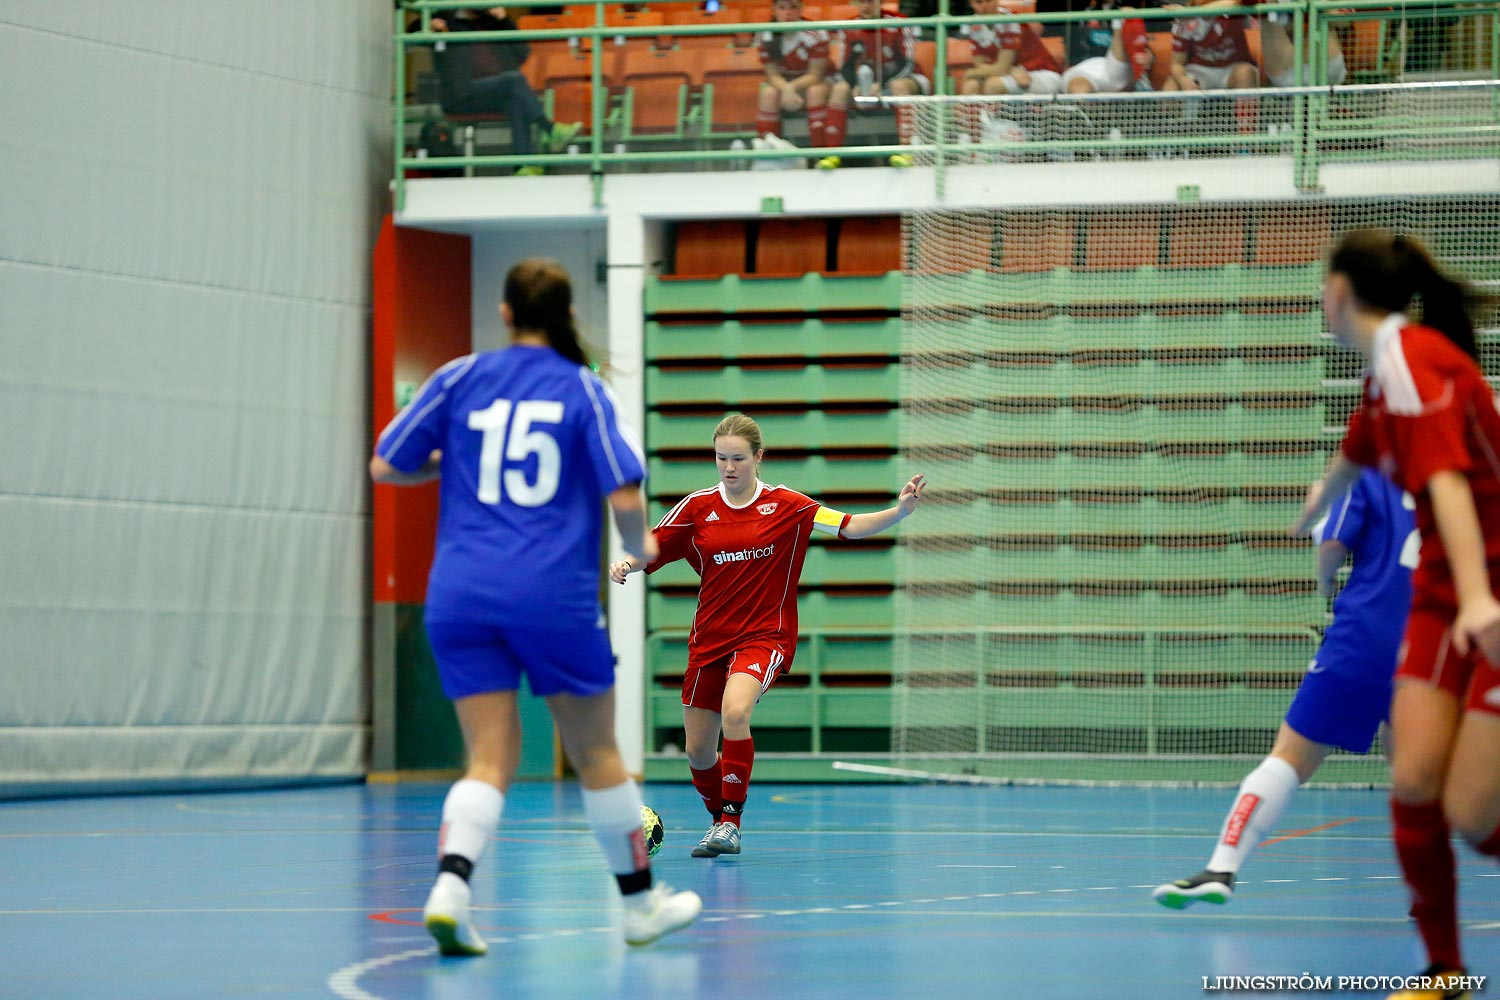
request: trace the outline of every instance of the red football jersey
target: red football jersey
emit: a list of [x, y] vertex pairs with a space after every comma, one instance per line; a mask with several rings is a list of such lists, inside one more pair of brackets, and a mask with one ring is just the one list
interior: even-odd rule
[[787, 488], [759, 483], [754, 498], [743, 506], [731, 505], [721, 485], [690, 494], [670, 511], [654, 530], [661, 553], [647, 568], [648, 573], [677, 559], [686, 559], [700, 576], [699, 597], [689, 642], [689, 666], [702, 667], [754, 641], [770, 641], [785, 651], [784, 671], [790, 669], [797, 638], [797, 587], [812, 531], [840, 536], [850, 516], [821, 506], [815, 500]]
[[803, 75], [812, 61], [829, 57], [830, 36], [826, 30], [805, 29], [800, 31], [770, 32], [762, 33], [759, 45], [760, 60], [764, 64], [777, 64], [786, 78], [790, 79]]
[[1484, 537], [1492, 584], [1500, 585], [1500, 405], [1475, 361], [1437, 330], [1409, 323], [1402, 314], [1392, 314], [1379, 328], [1361, 403], [1350, 421], [1341, 450], [1352, 461], [1378, 469], [1417, 500], [1417, 524], [1422, 538], [1419, 566], [1413, 575], [1414, 605], [1457, 607], [1456, 593], [1426, 487], [1433, 473], [1456, 470], [1468, 478]]
[[1188, 18], [1175, 20], [1172, 27], [1173, 51], [1186, 55], [1186, 62], [1209, 67], [1226, 67], [1241, 62], [1254, 64], [1246, 37], [1246, 17], [1225, 15], [1211, 18]]
[[1063, 72], [1058, 64], [1037, 33], [1029, 24], [1017, 22], [1009, 22], [995, 25], [1003, 49], [1017, 52], [1016, 64], [1029, 71], [1042, 71]]
[[[915, 30], [896, 26], [851, 29], [841, 32], [843, 65], [870, 65], [878, 81], [883, 82], [914, 72]], [[882, 19], [900, 21], [901, 16], [882, 11]]]
[[962, 26], [960, 30], [969, 38], [973, 58], [988, 63], [997, 61], [1001, 48], [1001, 41], [998, 24], [974, 24]]

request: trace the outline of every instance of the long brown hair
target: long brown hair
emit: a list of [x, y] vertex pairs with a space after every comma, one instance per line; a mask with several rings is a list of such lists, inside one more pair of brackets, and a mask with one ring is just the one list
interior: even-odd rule
[[742, 438], [749, 444], [752, 458], [762, 450], [762, 437], [760, 429], [754, 420], [746, 415], [737, 413], [724, 417], [716, 427], [713, 434], [714, 441], [725, 436], [736, 436]]
[[1420, 298], [1422, 323], [1443, 333], [1477, 362], [1478, 354], [1473, 322], [1469, 312], [1471, 293], [1463, 283], [1445, 274], [1419, 239], [1382, 229], [1361, 229], [1347, 232], [1336, 246], [1329, 259], [1328, 273], [1341, 273], [1348, 279], [1355, 295], [1366, 305], [1392, 312], [1405, 311], [1414, 298]]
[[549, 345], [565, 358], [583, 366], [590, 366], [591, 362], [581, 343], [572, 314], [573, 297], [570, 280], [566, 271], [555, 259], [537, 257], [521, 260], [510, 269], [505, 282], [504, 300], [511, 310], [515, 330], [539, 331], [545, 334]]

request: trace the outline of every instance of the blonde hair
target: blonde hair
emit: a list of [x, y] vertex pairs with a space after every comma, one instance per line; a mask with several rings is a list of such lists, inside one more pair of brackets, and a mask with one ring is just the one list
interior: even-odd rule
[[761, 431], [753, 419], [743, 414], [731, 414], [720, 421], [713, 434], [713, 441], [726, 436], [736, 436], [744, 439], [750, 444], [752, 455], [757, 454], [763, 450]]

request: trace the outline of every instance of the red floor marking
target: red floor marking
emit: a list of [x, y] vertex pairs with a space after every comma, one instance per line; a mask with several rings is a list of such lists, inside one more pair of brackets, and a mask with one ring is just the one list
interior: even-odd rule
[[1350, 817], [1307, 829], [1292, 832], [1282, 836], [1263, 841], [1259, 846], [1262, 848], [1286, 841], [1292, 840], [1313, 833], [1322, 831], [1357, 821], [1358, 817]]
[[423, 921], [397, 918], [394, 914], [405, 913], [421, 913], [419, 909], [405, 909], [369, 914], [369, 919], [380, 922], [398, 925], [419, 927], [423, 926]]

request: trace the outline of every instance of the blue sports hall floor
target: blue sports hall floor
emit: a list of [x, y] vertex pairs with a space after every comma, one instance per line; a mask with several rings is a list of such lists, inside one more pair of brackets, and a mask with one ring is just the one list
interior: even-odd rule
[[[1296, 800], [1283, 828], [1246, 867], [1231, 904], [1170, 912], [1151, 901], [1151, 886], [1201, 869], [1232, 791], [836, 785], [756, 785], [745, 821], [745, 854], [733, 859], [695, 860], [687, 854], [707, 823], [690, 785], [647, 785], [646, 799], [662, 813], [669, 833], [656, 865], [659, 878], [702, 894], [706, 909], [698, 925], [642, 949], [627, 949], [619, 935], [619, 905], [571, 785], [529, 784], [513, 788], [501, 832], [474, 878], [477, 922], [492, 944], [484, 959], [439, 959], [419, 922], [434, 867], [434, 826], [445, 788], [435, 783], [0, 803], [0, 997], [107, 1000], [190, 998], [655, 998], [1203, 997], [1216, 976], [1408, 974], [1426, 964], [1405, 915], [1405, 896], [1388, 841], [1385, 796], [1375, 791], [1307, 790]], [[1500, 869], [1460, 848], [1462, 913], [1472, 971], [1500, 974]]]

